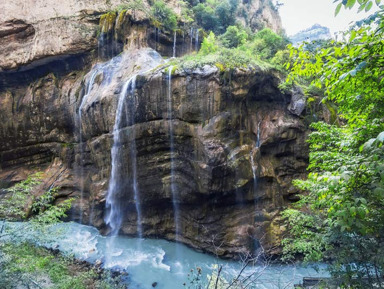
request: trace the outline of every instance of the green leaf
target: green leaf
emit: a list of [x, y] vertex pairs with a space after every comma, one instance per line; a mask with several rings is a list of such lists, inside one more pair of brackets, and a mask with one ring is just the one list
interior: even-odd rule
[[336, 17], [339, 13], [342, 6], [342, 3], [339, 3], [336, 8], [335, 11], [335, 15]]
[[358, 13], [364, 10], [366, 6], [366, 3], [362, 4], [361, 4], [358, 9]]
[[355, 5], [356, 1], [357, 0], [348, 0], [346, 6], [346, 7], [350, 9]]
[[366, 13], [368, 11], [372, 8], [373, 4], [371, 0], [370, 2], [368, 2], [366, 7], [365, 8]]

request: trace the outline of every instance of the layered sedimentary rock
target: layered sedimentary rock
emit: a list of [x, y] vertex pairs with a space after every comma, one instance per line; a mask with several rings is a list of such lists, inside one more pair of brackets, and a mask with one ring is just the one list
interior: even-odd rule
[[[0, 80], [0, 190], [23, 179], [32, 172], [45, 171], [44, 180], [36, 195], [53, 186], [60, 188], [58, 202], [67, 197], [77, 197], [69, 218], [95, 225], [107, 234], [109, 229], [104, 220], [106, 212], [105, 205], [111, 173], [111, 149], [114, 143], [116, 112], [124, 85], [132, 76], [136, 75], [134, 89], [125, 95], [121, 123], [117, 130], [122, 136], [115, 145], [121, 149], [118, 167], [119, 189], [115, 198], [121, 206], [122, 223], [120, 233], [138, 236], [138, 211], [133, 188], [135, 182], [140, 201], [142, 236], [176, 239], [198, 249], [217, 253], [222, 256], [234, 257], [241, 253], [252, 253], [261, 245], [272, 252], [279, 241], [281, 230], [278, 215], [281, 208], [296, 196], [297, 191], [291, 185], [291, 179], [304, 177], [307, 158], [306, 133], [304, 101], [300, 93], [282, 94], [277, 87], [280, 81], [276, 72], [257, 69], [242, 69], [221, 71], [216, 67], [206, 66], [191, 70], [167, 66], [155, 50], [168, 57], [172, 50], [172, 35], [156, 35], [156, 30], [147, 21], [125, 13], [119, 21], [120, 15], [114, 13], [111, 29], [106, 26], [103, 42], [96, 38], [96, 30], [103, 4], [96, 0], [89, 5], [75, 0], [70, 6], [58, 10], [57, 18], [45, 17], [44, 9], [54, 9], [46, 6], [32, 19], [26, 14], [21, 17], [1, 18], [0, 43], [2, 50]], [[188, 37], [177, 35], [176, 48], [179, 54], [188, 53], [192, 45]], [[118, 44], [111, 53], [106, 47], [110, 47], [109, 38]], [[175, 235], [175, 207], [178, 215], [178, 236]], [[12, 9], [12, 3], [2, 3], [4, 9]], [[137, 170], [133, 181], [133, 164]], [[33, 6], [24, 6], [32, 11]], [[123, 50], [121, 55], [113, 56]]]
[[[78, 196], [71, 215], [75, 219], [93, 224], [107, 232], [108, 228], [104, 225], [105, 203], [111, 169], [111, 150], [117, 103], [123, 84], [140, 69], [136, 79], [134, 107], [124, 112], [124, 119], [120, 128], [124, 136], [118, 145], [124, 148], [121, 156], [120, 169], [122, 183], [118, 198], [124, 205], [121, 234], [137, 235], [137, 217], [132, 186], [132, 142], [136, 150], [137, 179], [142, 217], [143, 236], [175, 238], [175, 229], [173, 200], [179, 204], [180, 235], [177, 239], [201, 250], [214, 251], [217, 245], [219, 255], [232, 257], [241, 252], [252, 252], [261, 243], [269, 249], [278, 243], [280, 230], [277, 216], [280, 208], [297, 192], [291, 185], [291, 179], [305, 176], [307, 149], [305, 142], [306, 128], [301, 118], [288, 110], [292, 96], [282, 94], [277, 87], [279, 79], [273, 72], [259, 70], [237, 70], [222, 73], [218, 68], [209, 66], [187, 71], [173, 67], [171, 82], [166, 66], [143, 72], [144, 67], [159, 55], [150, 49], [128, 51], [110, 61], [96, 72], [89, 90], [90, 79], [96, 68], [88, 72], [74, 72], [58, 78], [51, 74], [32, 83], [1, 92], [1, 174], [4, 184], [20, 179], [27, 170], [52, 170], [52, 160], [65, 173], [66, 179], [58, 178], [54, 184], [66, 192], [60, 196]], [[171, 156], [169, 106], [171, 102], [174, 152]], [[79, 106], [82, 104], [82, 121], [80, 130], [79, 117]], [[176, 189], [176, 201], [171, 192], [172, 180]], [[45, 182], [52, 183], [55, 178], [47, 177]], [[174, 176], [170, 176], [172, 161]]]
[[[118, 7], [129, 6], [127, 1], [119, 0], [115, 1], [93, 0], [89, 1], [83, 0], [71, 0], [62, 2], [53, 0], [33, 1], [16, 0], [14, 1], [1, 1], [0, 6], [0, 71], [24, 70], [59, 60], [64, 60], [70, 56], [87, 54], [97, 48], [98, 42], [96, 37], [98, 32], [98, 26], [100, 15], [108, 11], [112, 11]], [[277, 31], [282, 31], [281, 21], [277, 11], [269, 0], [258, 0], [240, 4], [237, 17], [244, 25], [256, 30], [265, 26]], [[132, 19], [139, 23], [149, 23], [148, 11], [151, 9], [146, 0], [139, 3], [146, 12], [129, 10]], [[165, 1], [177, 14], [181, 13], [181, 6], [175, 1]], [[173, 39], [173, 35], [169, 36], [165, 34], [159, 44], [169, 44]], [[188, 38], [188, 29], [183, 37], [180, 33], [177, 38], [178, 43], [182, 44], [182, 38]], [[131, 28], [137, 32], [144, 29], [139, 25]], [[153, 28], [150, 32], [152, 37], [156, 37]]]

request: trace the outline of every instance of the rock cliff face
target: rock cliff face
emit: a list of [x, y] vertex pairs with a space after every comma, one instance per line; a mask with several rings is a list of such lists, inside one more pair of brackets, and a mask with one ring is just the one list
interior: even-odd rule
[[[304, 177], [307, 163], [306, 128], [302, 116], [302, 97], [281, 94], [278, 88], [279, 78], [273, 71], [253, 70], [238, 70], [222, 72], [215, 67], [205, 66], [198, 69], [185, 71], [177, 67], [168, 67], [157, 52], [144, 46], [151, 46], [166, 54], [172, 51], [168, 42], [153, 38], [154, 30], [143, 20], [124, 18], [119, 42], [125, 52], [102, 63], [92, 65], [95, 54], [91, 52], [98, 45], [93, 22], [98, 13], [84, 10], [81, 15], [71, 17], [72, 12], [91, 7], [74, 0], [70, 10], [61, 9], [57, 26], [50, 26], [52, 19], [43, 19], [45, 14], [41, 12], [41, 18], [18, 20], [1, 19], [0, 44], [2, 48], [0, 92], [0, 189], [21, 180], [34, 171], [45, 171], [41, 192], [53, 185], [60, 188], [58, 201], [69, 196], [77, 198], [70, 215], [72, 219], [95, 225], [107, 234], [109, 229], [104, 220], [106, 200], [111, 173], [111, 149], [114, 144], [119, 148], [120, 154], [117, 162], [119, 186], [115, 196], [122, 218], [121, 233], [135, 236], [138, 232], [138, 210], [133, 187], [139, 195], [141, 227], [143, 236], [176, 239], [198, 249], [217, 253], [221, 256], [235, 257], [240, 253], [254, 252], [261, 244], [272, 253], [278, 244], [281, 232], [278, 215], [280, 208], [295, 197], [296, 191], [291, 184], [291, 179]], [[115, 132], [116, 112], [122, 95], [121, 123]], [[44, 32], [48, 26], [65, 39], [51, 43], [55, 37]], [[179, 40], [177, 47], [179, 51], [191, 46]], [[175, 213], [176, 206], [178, 217], [178, 236], [176, 236]], [[93, 9], [99, 9], [101, 1], [92, 1]], [[135, 86], [125, 86], [135, 74]], [[58, 33], [57, 29], [68, 29], [71, 33]], [[121, 135], [117, 144], [114, 137], [117, 132]], [[37, 35], [49, 35], [42, 46], [43, 37]], [[11, 5], [2, 3], [4, 9]]]
[[328, 40], [332, 38], [329, 27], [325, 27], [318, 24], [316, 24], [311, 27], [301, 31], [289, 37], [293, 44], [297, 46], [301, 45], [304, 42], [310, 42], [318, 40]]

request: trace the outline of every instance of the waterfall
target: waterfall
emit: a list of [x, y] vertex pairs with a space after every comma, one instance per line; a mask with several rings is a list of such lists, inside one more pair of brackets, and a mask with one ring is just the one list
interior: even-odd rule
[[190, 32], [190, 50], [192, 53], [193, 49], [193, 29], [194, 31], [193, 27], [191, 27]]
[[257, 131], [256, 146], [255, 148], [251, 150], [250, 155], [251, 164], [253, 177], [253, 190], [255, 198], [256, 199], [257, 182], [256, 167], [256, 163], [255, 163], [253, 155], [254, 155], [254, 151], [255, 149], [259, 149], [260, 145], [260, 125], [261, 121], [258, 122]]
[[199, 44], [198, 46], [199, 40], [199, 29], [196, 29], [195, 45], [195, 50], [198, 51], [198, 48]]
[[174, 31], [173, 46], [173, 58], [177, 57], [176, 56], [176, 31]]
[[258, 122], [257, 133], [256, 148], [259, 148], [260, 146], [260, 127], [261, 121]]
[[174, 213], [175, 235], [175, 240], [178, 241], [179, 229], [180, 229], [179, 222], [179, 207], [176, 198], [175, 176], [174, 165], [174, 135], [173, 131], [172, 110], [172, 91], [171, 87], [172, 83], [172, 74], [173, 66], [168, 67], [168, 114], [170, 145], [170, 156], [171, 172], [170, 170], [171, 176], [171, 184], [170, 182], [172, 197], [172, 201]]
[[106, 202], [106, 207], [108, 211], [105, 220], [106, 224], [110, 226], [112, 235], [117, 235], [121, 226], [122, 220], [122, 206], [121, 201], [119, 198], [119, 193], [120, 185], [118, 177], [119, 173], [121, 173], [120, 169], [121, 167], [121, 161], [122, 147], [121, 149], [122, 134], [120, 130], [122, 121], [122, 114], [124, 105], [124, 101], [126, 97], [129, 88], [132, 84], [135, 78], [135, 75], [125, 83], [119, 96], [117, 108], [116, 110], [115, 121], [113, 129], [113, 145], [111, 151], [111, 164], [112, 166], [107, 195]]
[[135, 122], [135, 116], [136, 100], [135, 96], [136, 84], [136, 76], [132, 77], [129, 93], [130, 98], [128, 103], [126, 102], [127, 105], [126, 110], [126, 114], [127, 124], [132, 126], [132, 130], [130, 144], [130, 152], [132, 171], [132, 176], [131, 174], [132, 182], [132, 189], [134, 196], [135, 207], [137, 215], [137, 234], [140, 239], [143, 237], [142, 228], [142, 221], [141, 206], [137, 178], [137, 156], [135, 135], [136, 135], [134, 126]]
[[87, 98], [91, 92], [97, 75], [99, 73], [99, 69], [98, 65], [96, 65], [88, 83], [86, 93], [83, 97], [80, 105], [78, 110], [79, 128], [79, 133], [80, 153], [81, 169], [80, 174], [81, 178], [80, 191], [81, 189], [80, 198], [81, 207], [80, 210], [80, 223], [84, 222], [83, 221], [83, 212], [82, 208], [84, 196], [84, 153], [83, 140], [82, 119], [82, 109], [84, 105], [86, 102]]

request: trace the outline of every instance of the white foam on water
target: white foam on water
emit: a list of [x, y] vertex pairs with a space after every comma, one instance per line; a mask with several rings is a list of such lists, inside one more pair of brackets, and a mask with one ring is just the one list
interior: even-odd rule
[[[157, 240], [130, 238], [118, 235], [113, 237], [101, 236], [95, 228], [75, 223], [65, 223], [51, 227], [44, 234], [36, 230], [29, 223], [7, 223], [8, 227], [13, 227], [16, 235], [18, 231], [20, 235], [9, 240], [22, 240], [45, 245], [54, 249], [57, 244], [64, 253], [73, 254], [78, 258], [84, 259], [93, 262], [97, 260], [105, 260], [104, 267], [126, 269], [130, 277], [130, 289], [151, 288], [153, 282], [158, 282], [157, 289], [177, 289], [184, 288], [183, 283], [187, 284], [186, 289], [189, 285], [188, 276], [192, 269], [196, 271], [196, 267], [200, 267], [205, 282], [209, 281], [205, 277], [222, 265], [222, 275], [227, 281], [238, 274], [242, 264], [231, 261], [220, 260], [210, 255], [196, 252], [189, 248], [180, 244], [163, 240]], [[243, 274], [252, 274], [256, 284], [250, 288], [264, 289], [293, 288], [293, 284], [300, 283], [303, 277], [330, 276], [324, 272], [317, 273], [313, 268], [296, 265], [270, 265], [268, 266], [251, 266], [245, 270]], [[182, 261], [177, 258], [177, 250], [182, 250]], [[320, 269], [324, 269], [325, 265], [319, 265]], [[113, 250], [107, 247], [112, 244]]]
[[161, 269], [168, 271], [172, 270], [170, 266], [163, 263], [165, 255], [166, 254], [164, 250], [160, 248], [157, 249], [157, 254], [154, 255], [151, 259], [151, 263], [153, 267]]

